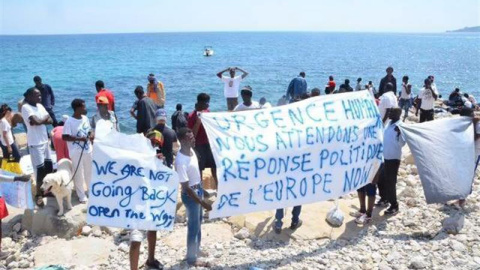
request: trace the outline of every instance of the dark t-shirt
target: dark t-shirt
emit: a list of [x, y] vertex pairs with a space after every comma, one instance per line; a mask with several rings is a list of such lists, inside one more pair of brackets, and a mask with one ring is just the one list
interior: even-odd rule
[[164, 155], [165, 159], [166, 165], [171, 168], [173, 163], [173, 143], [178, 141], [177, 140], [176, 133], [170, 128], [164, 125], [156, 125], [153, 129], [158, 131], [162, 133], [164, 140], [163, 146], [161, 148], [161, 153]]
[[145, 133], [156, 125], [155, 112], [157, 107], [153, 101], [153, 100], [147, 97], [145, 97], [138, 101], [137, 106], [137, 123], [136, 127], [137, 129], [137, 133]]

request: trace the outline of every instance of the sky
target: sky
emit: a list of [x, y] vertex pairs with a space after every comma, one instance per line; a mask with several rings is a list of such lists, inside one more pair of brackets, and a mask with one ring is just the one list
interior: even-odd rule
[[0, 35], [47, 34], [127, 33], [163, 32], [258, 31], [320, 31], [343, 32], [439, 32], [471, 26], [480, 25], [480, 0], [305, 0], [248, 0], [236, 1], [214, 0], [201, 1], [195, 0], [0, 0]]

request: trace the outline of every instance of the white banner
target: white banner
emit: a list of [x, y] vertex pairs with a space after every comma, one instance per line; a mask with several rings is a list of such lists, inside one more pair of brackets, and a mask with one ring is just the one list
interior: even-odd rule
[[217, 167], [217, 173], [219, 180], [218, 195], [210, 217], [223, 217], [246, 213], [287, 207], [331, 199], [351, 192], [371, 182], [383, 159], [383, 127], [376, 104], [367, 91], [331, 95], [312, 98], [296, 103], [269, 109], [229, 113], [205, 113], [201, 115], [202, 123], [206, 129]]
[[164, 165], [156, 156], [156, 151], [151, 145], [150, 141], [140, 134], [128, 135], [112, 131], [107, 135], [95, 140], [93, 150], [92, 177], [87, 215], [87, 223], [104, 226], [146, 230], [172, 230], [175, 217], [178, 187], [179, 183], [177, 173]]
[[[17, 208], [28, 209], [34, 209], [34, 206], [32, 198], [31, 183], [30, 181], [26, 182], [21, 182], [18, 181], [14, 182], [0, 182], [0, 196], [4, 198], [7, 204]], [[4, 170], [0, 170], [0, 175], [10, 176], [14, 176], [15, 174]]]
[[449, 118], [409, 125], [400, 125], [399, 127], [413, 155], [423, 187], [425, 196], [427, 203], [445, 203], [452, 200], [464, 199], [471, 193], [475, 172], [476, 159], [475, 152], [473, 118], [465, 117], [458, 118]]

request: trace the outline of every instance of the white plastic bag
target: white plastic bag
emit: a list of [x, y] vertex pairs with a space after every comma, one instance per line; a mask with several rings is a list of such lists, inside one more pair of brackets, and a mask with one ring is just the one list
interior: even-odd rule
[[343, 223], [344, 219], [344, 215], [343, 213], [338, 206], [338, 202], [339, 201], [335, 200], [335, 206], [327, 213], [326, 220], [329, 225], [333, 227], [340, 227]]

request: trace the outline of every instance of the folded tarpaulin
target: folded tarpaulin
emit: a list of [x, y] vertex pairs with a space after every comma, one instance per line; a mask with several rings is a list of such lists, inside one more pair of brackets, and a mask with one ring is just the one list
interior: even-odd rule
[[474, 130], [472, 118], [466, 117], [442, 119], [418, 124], [408, 125], [404, 124], [399, 127], [413, 155], [423, 187], [427, 203], [444, 203], [451, 200], [464, 199], [471, 193], [475, 170], [475, 161]]

